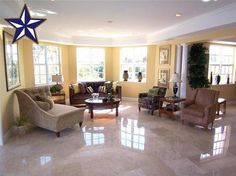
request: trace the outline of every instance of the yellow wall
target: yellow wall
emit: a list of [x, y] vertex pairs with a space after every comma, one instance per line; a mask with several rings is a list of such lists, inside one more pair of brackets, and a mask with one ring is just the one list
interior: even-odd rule
[[[14, 117], [18, 116], [19, 114], [18, 103], [15, 94], [14, 95], [14, 90], [8, 91], [7, 92], [6, 85], [5, 66], [4, 62], [3, 45], [3, 38], [2, 31], [4, 30], [0, 28], [0, 93], [1, 101], [0, 106], [1, 104], [0, 111], [0, 123], [1, 125], [0, 130], [2, 131], [3, 135], [6, 135], [8, 131], [13, 124], [14, 122]], [[17, 42], [19, 43], [18, 48], [19, 60], [20, 72], [21, 86], [18, 88], [21, 88], [25, 86], [24, 70], [23, 57], [23, 48], [22, 41]]]

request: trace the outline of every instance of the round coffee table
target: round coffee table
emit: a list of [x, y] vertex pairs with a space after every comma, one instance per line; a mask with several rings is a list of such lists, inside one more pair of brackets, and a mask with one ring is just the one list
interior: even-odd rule
[[89, 98], [90, 99], [86, 99], [85, 102], [86, 104], [89, 109], [90, 115], [92, 120], [94, 116], [93, 111], [95, 109], [111, 109], [116, 108], [116, 116], [118, 116], [118, 109], [120, 101], [120, 99], [119, 98], [115, 98], [111, 101], [103, 101], [103, 99], [101, 98], [97, 99]]

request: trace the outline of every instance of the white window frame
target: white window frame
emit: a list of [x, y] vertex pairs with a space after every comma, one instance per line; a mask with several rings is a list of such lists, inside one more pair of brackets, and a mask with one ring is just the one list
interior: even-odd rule
[[[54, 65], [59, 65], [59, 73], [57, 74], [61, 74], [61, 56], [60, 58], [61, 54], [60, 55], [61, 51], [59, 47], [52, 45], [38, 44], [44, 48], [44, 52], [45, 62], [44, 64], [39, 63], [35, 63], [34, 60], [34, 58], [33, 59], [33, 63], [35, 68], [35, 65], [45, 65], [46, 67], [46, 83], [44, 83], [36, 84], [35, 79], [35, 69], [34, 72], [34, 84], [38, 86], [43, 85], [49, 85], [53, 84], [53, 82], [49, 82], [48, 78], [49, 76], [49, 70], [48, 66], [50, 65], [52, 65], [48, 63], [47, 54], [47, 47], [56, 47], [58, 51], [58, 55], [59, 63], [57, 64], [52, 64]], [[34, 52], [33, 49], [32, 47], [32, 51]], [[33, 53], [33, 57], [34, 57], [34, 53]], [[33, 45], [35, 45], [34, 43]]]
[[[134, 57], [135, 54], [134, 53], [136, 49], [145, 49], [146, 51], [146, 62], [144, 67], [145, 71], [145, 73], [143, 73], [142, 74], [143, 78], [141, 83], [146, 83], [147, 79], [147, 68], [148, 56], [147, 58], [148, 54], [148, 48], [146, 46], [142, 46], [140, 47], [125, 47], [120, 49], [120, 81], [123, 81], [123, 71], [124, 71], [122, 67], [122, 65], [126, 65], [127, 66], [132, 67], [132, 72], [133, 73], [129, 74], [129, 76], [130, 78], [130, 75], [133, 75], [132, 76], [131, 80], [129, 77], [128, 81], [126, 82], [138, 82], [138, 80], [139, 79], [135, 78], [135, 68], [138, 67], [142, 68], [143, 67], [143, 63], [137, 63], [137, 59], [139, 58], [133, 58], [132, 59], [133, 62], [129, 63], [122, 63], [122, 54], [123, 56], [122, 52], [123, 52], [128, 49], [128, 50], [131, 49], [129, 50], [134, 50], [133, 52], [133, 56], [131, 57]], [[144, 79], [144, 74], [145, 74], [145, 78]], [[129, 71], [128, 73], [130, 73]]]
[[[76, 73], [77, 77], [77, 81], [105, 81], [105, 76], [106, 78], [105, 72], [106, 74], [105, 70], [106, 71], [105, 67], [106, 61], [106, 52], [105, 48], [93, 47], [77, 47], [76, 52], [76, 63], [77, 69]], [[82, 65], [87, 66], [91, 65], [96, 66], [96, 65], [98, 66], [102, 64], [96, 64], [98, 63], [93, 64], [94, 60], [90, 58], [91, 57], [93, 52], [91, 51], [96, 49], [97, 51], [97, 49], [102, 51], [103, 53], [103, 62], [102, 67], [103, 65], [103, 70], [102, 75], [103, 73], [103, 78], [100, 79], [91, 77], [90, 79], [83, 78], [79, 77], [79, 66], [81, 67]], [[88, 63], [80, 63], [79, 59], [80, 59], [79, 53], [80, 51], [78, 50], [84, 50], [82, 49], [86, 49], [90, 50], [89, 58], [88, 59]], [[92, 69], [92, 67], [89, 68]]]
[[[210, 78], [211, 71], [210, 67], [213, 66], [218, 66], [219, 68], [219, 70], [220, 74], [218, 75], [221, 75], [222, 69], [222, 67], [227, 66], [232, 66], [232, 73], [230, 75], [230, 83], [234, 82], [234, 65], [235, 51], [233, 46], [220, 45], [216, 44], [210, 44], [209, 51], [210, 56], [209, 54], [209, 63], [208, 74], [208, 78]], [[212, 46], [218, 46], [223, 47], [221, 48], [220, 49], [221, 51], [224, 46], [225, 47], [232, 47], [233, 51], [233, 53], [232, 58], [233, 56], [233, 62], [231, 64], [227, 63], [212, 63], [210, 62], [211, 60], [211, 56], [213, 55], [217, 57], [231, 56], [232, 55], [228, 55], [221, 52], [221, 53], [217, 55], [218, 54], [212, 54], [210, 50], [211, 45]], [[213, 85], [217, 84], [215, 82], [215, 76], [217, 75], [213, 74], [213, 78], [212, 83]], [[226, 81], [224, 82], [223, 83], [221, 79], [220, 84], [226, 84]]]

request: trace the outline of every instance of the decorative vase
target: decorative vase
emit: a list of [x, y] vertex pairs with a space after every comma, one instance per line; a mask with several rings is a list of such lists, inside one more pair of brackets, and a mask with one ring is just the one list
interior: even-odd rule
[[212, 84], [213, 79], [213, 75], [211, 71], [210, 76], [210, 80], [209, 84]]
[[216, 83], [219, 84], [221, 79], [220, 75], [218, 74], [216, 77]]
[[124, 81], [128, 81], [128, 76], [129, 78], [128, 71], [126, 70], [124, 70], [123, 77]]
[[141, 82], [143, 77], [142, 76], [142, 72], [139, 72], [138, 75], [138, 82]]
[[227, 80], [227, 84], [229, 84], [230, 80], [229, 74], [228, 73]]

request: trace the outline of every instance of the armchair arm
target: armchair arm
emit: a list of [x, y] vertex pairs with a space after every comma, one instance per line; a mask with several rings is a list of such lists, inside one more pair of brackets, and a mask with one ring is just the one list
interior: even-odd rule
[[204, 121], [207, 122], [211, 122], [215, 119], [216, 109], [216, 105], [214, 104], [213, 104], [206, 106], [204, 109]]
[[139, 96], [137, 97], [141, 98], [149, 96], [148, 95], [148, 93], [139, 93]]
[[184, 101], [181, 106], [181, 108], [185, 108], [193, 104], [194, 104], [195, 101], [193, 100], [186, 100], [188, 101]]

